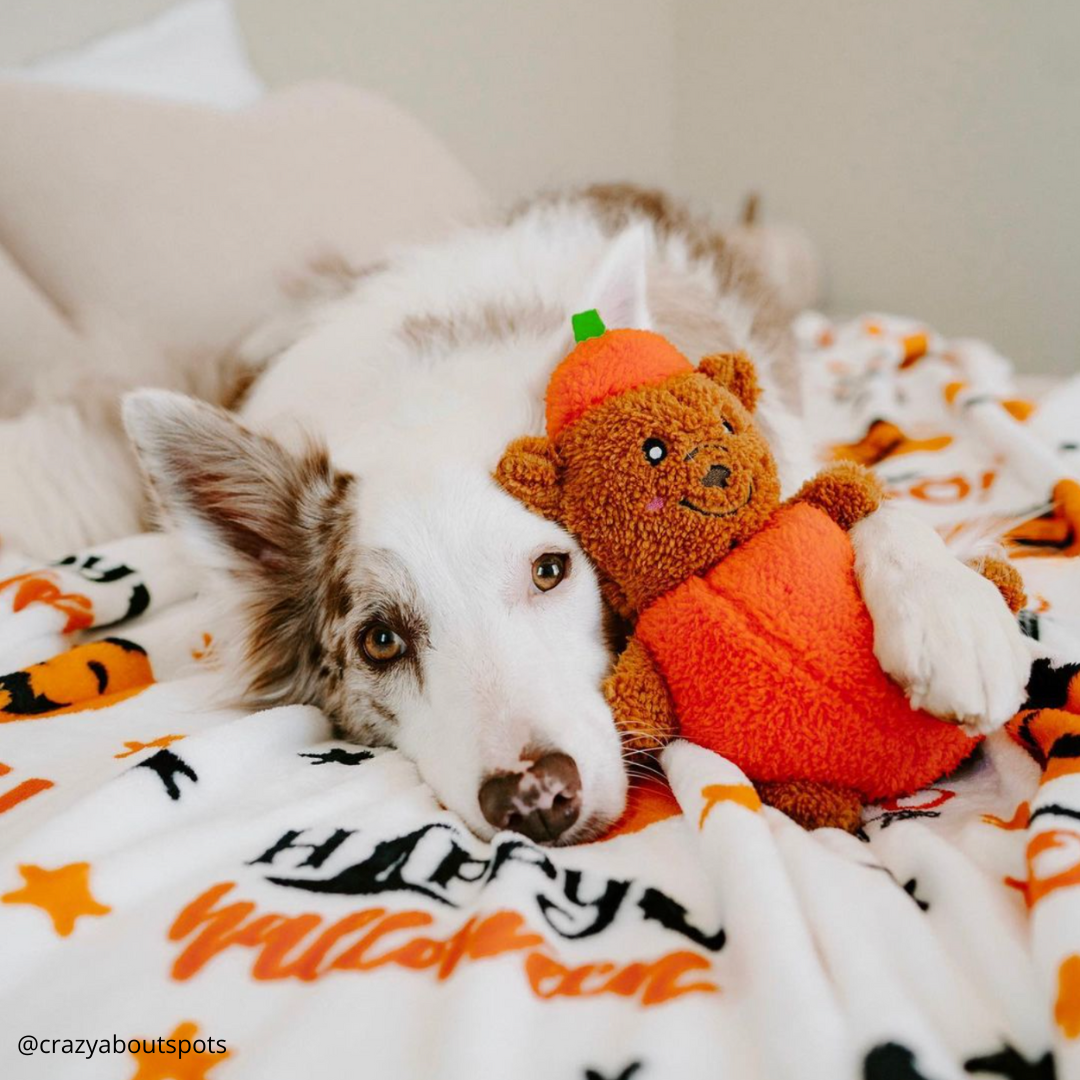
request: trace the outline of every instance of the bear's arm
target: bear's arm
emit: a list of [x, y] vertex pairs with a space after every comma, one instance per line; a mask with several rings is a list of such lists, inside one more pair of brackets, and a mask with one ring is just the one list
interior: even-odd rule
[[826, 513], [836, 524], [846, 531], [878, 509], [885, 498], [884, 490], [879, 480], [865, 468], [850, 462], [843, 462], [825, 469], [806, 482], [788, 504], [806, 503], [814, 506]]
[[980, 559], [969, 561], [968, 565], [997, 587], [1010, 610], [1015, 614], [1025, 607], [1027, 599], [1022, 576], [1009, 562], [988, 556]]
[[678, 727], [674, 709], [668, 690], [651, 657], [638, 639], [633, 638], [619, 658], [614, 671], [604, 682], [603, 691], [612, 711], [626, 748], [641, 753], [650, 753], [658, 750], [677, 734]]

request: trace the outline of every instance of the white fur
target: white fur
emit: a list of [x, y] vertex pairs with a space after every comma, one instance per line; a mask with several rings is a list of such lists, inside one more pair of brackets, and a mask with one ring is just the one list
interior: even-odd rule
[[[442, 802], [456, 810], [481, 837], [494, 832], [481, 815], [476, 793], [488, 775], [524, 770], [525, 750], [538, 747], [571, 755], [580, 768], [583, 805], [579, 823], [565, 840], [590, 836], [621, 813], [627, 792], [620, 743], [599, 688], [610, 662], [602, 633], [602, 614], [596, 578], [586, 558], [562, 529], [523, 510], [479, 470], [466, 470], [456, 464], [427, 469], [403, 485], [401, 472], [368, 470], [360, 492], [359, 532], [364, 547], [393, 553], [407, 567], [430, 632], [430, 643], [423, 656], [423, 687], [401, 679], [388, 699], [401, 724], [393, 740], [413, 760]], [[571, 572], [557, 588], [542, 593], [532, 584], [531, 565], [538, 556], [552, 551], [570, 553]]]
[[[620, 743], [599, 689], [610, 660], [602, 629], [598, 587], [589, 563], [566, 532], [526, 511], [489, 478], [505, 445], [518, 434], [543, 431], [543, 393], [550, 370], [573, 343], [569, 314], [595, 305], [615, 325], [650, 325], [644, 289], [648, 233], [632, 228], [613, 244], [583, 215], [562, 235], [536, 223], [464, 234], [450, 244], [406, 253], [384, 273], [361, 283], [353, 294], [321, 311], [300, 340], [263, 376], [243, 414], [245, 421], [294, 445], [307, 430], [328, 441], [335, 465], [360, 477], [359, 542], [363, 547], [389, 551], [400, 559], [417, 585], [433, 640], [422, 694], [403, 683], [393, 707], [402, 724], [394, 742], [416, 762], [436, 793], [481, 835], [492, 834], [476, 802], [479, 785], [491, 773], [521, 769], [524, 751], [537, 745], [571, 755], [581, 771], [582, 813], [566, 841], [588, 835], [620, 814], [627, 793]], [[529, 333], [498, 341], [478, 340], [447, 355], [417, 356], [396, 331], [409, 315], [434, 314], [464, 317], [486, 303], [512, 308], [543, 305], [560, 312], [547, 333]], [[572, 571], [551, 593], [539, 593], [531, 583], [531, 561], [547, 551], [571, 552]]]
[[905, 689], [913, 705], [962, 724], [974, 734], [987, 734], [1008, 720], [1022, 705], [1033, 654], [995, 586], [959, 562], [934, 530], [902, 508], [888, 504], [855, 526], [851, 533], [861, 591], [875, 624], [875, 654], [883, 669]]

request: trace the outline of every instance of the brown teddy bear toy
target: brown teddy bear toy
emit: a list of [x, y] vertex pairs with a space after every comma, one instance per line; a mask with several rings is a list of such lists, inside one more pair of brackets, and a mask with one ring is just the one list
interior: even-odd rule
[[[774, 458], [752, 418], [759, 391], [752, 362], [740, 353], [705, 357], [696, 369], [666, 339], [645, 330], [605, 330], [595, 311], [574, 317], [577, 345], [551, 376], [547, 397], [547, 436], [518, 439], [507, 449], [495, 473], [500, 484], [526, 505], [568, 527], [598, 568], [607, 601], [635, 626], [633, 635], [604, 690], [629, 747], [647, 753], [679, 734], [730, 758], [755, 782], [763, 799], [809, 828], [827, 824], [855, 830], [866, 802], [910, 793], [957, 768], [976, 743], [961, 729], [911, 707], [900, 687], [887, 677], [873, 655], [873, 625], [859, 593], [848, 530], [880, 505], [884, 493], [873, 475], [852, 463], [825, 469], [782, 506]], [[995, 563], [987, 574], [1020, 605], [1019, 575], [1007, 564]]]

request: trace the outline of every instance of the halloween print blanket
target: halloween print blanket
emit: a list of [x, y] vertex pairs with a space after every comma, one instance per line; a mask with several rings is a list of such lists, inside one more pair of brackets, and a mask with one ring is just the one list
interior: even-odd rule
[[860, 460], [952, 540], [970, 533], [1003, 541], [1027, 580], [1026, 632], [1054, 658], [1037, 665], [1030, 705], [957, 772], [913, 796], [868, 807], [860, 834], [803, 831], [762, 803], [735, 765], [685, 742], [663, 752], [665, 780], [635, 788], [626, 816], [598, 843], [552, 851], [508, 832], [482, 843], [437, 802], [398, 752], [339, 742], [318, 710], [294, 705], [251, 714], [231, 704], [214, 597], [196, 596], [168, 537], [145, 535], [36, 567], [0, 546], [0, 1078], [19, 1080], [291, 1080], [299, 1076], [535, 1080], [692, 1080], [699, 1077], [900, 1080], [1080, 1078], [1080, 486], [1080, 379], [1033, 403], [1015, 393], [1009, 364], [982, 343], [946, 340], [916, 322], [878, 316], [837, 323], [809, 314], [799, 322], [810, 415], [822, 458]]

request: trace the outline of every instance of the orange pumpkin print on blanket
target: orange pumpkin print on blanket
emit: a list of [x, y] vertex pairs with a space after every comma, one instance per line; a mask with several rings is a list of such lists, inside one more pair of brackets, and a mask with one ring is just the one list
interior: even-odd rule
[[155, 681], [146, 652], [138, 644], [119, 638], [107, 638], [100, 641], [77, 646], [47, 661], [0, 677], [0, 723], [32, 719], [68, 712], [107, 707], [139, 692]]

